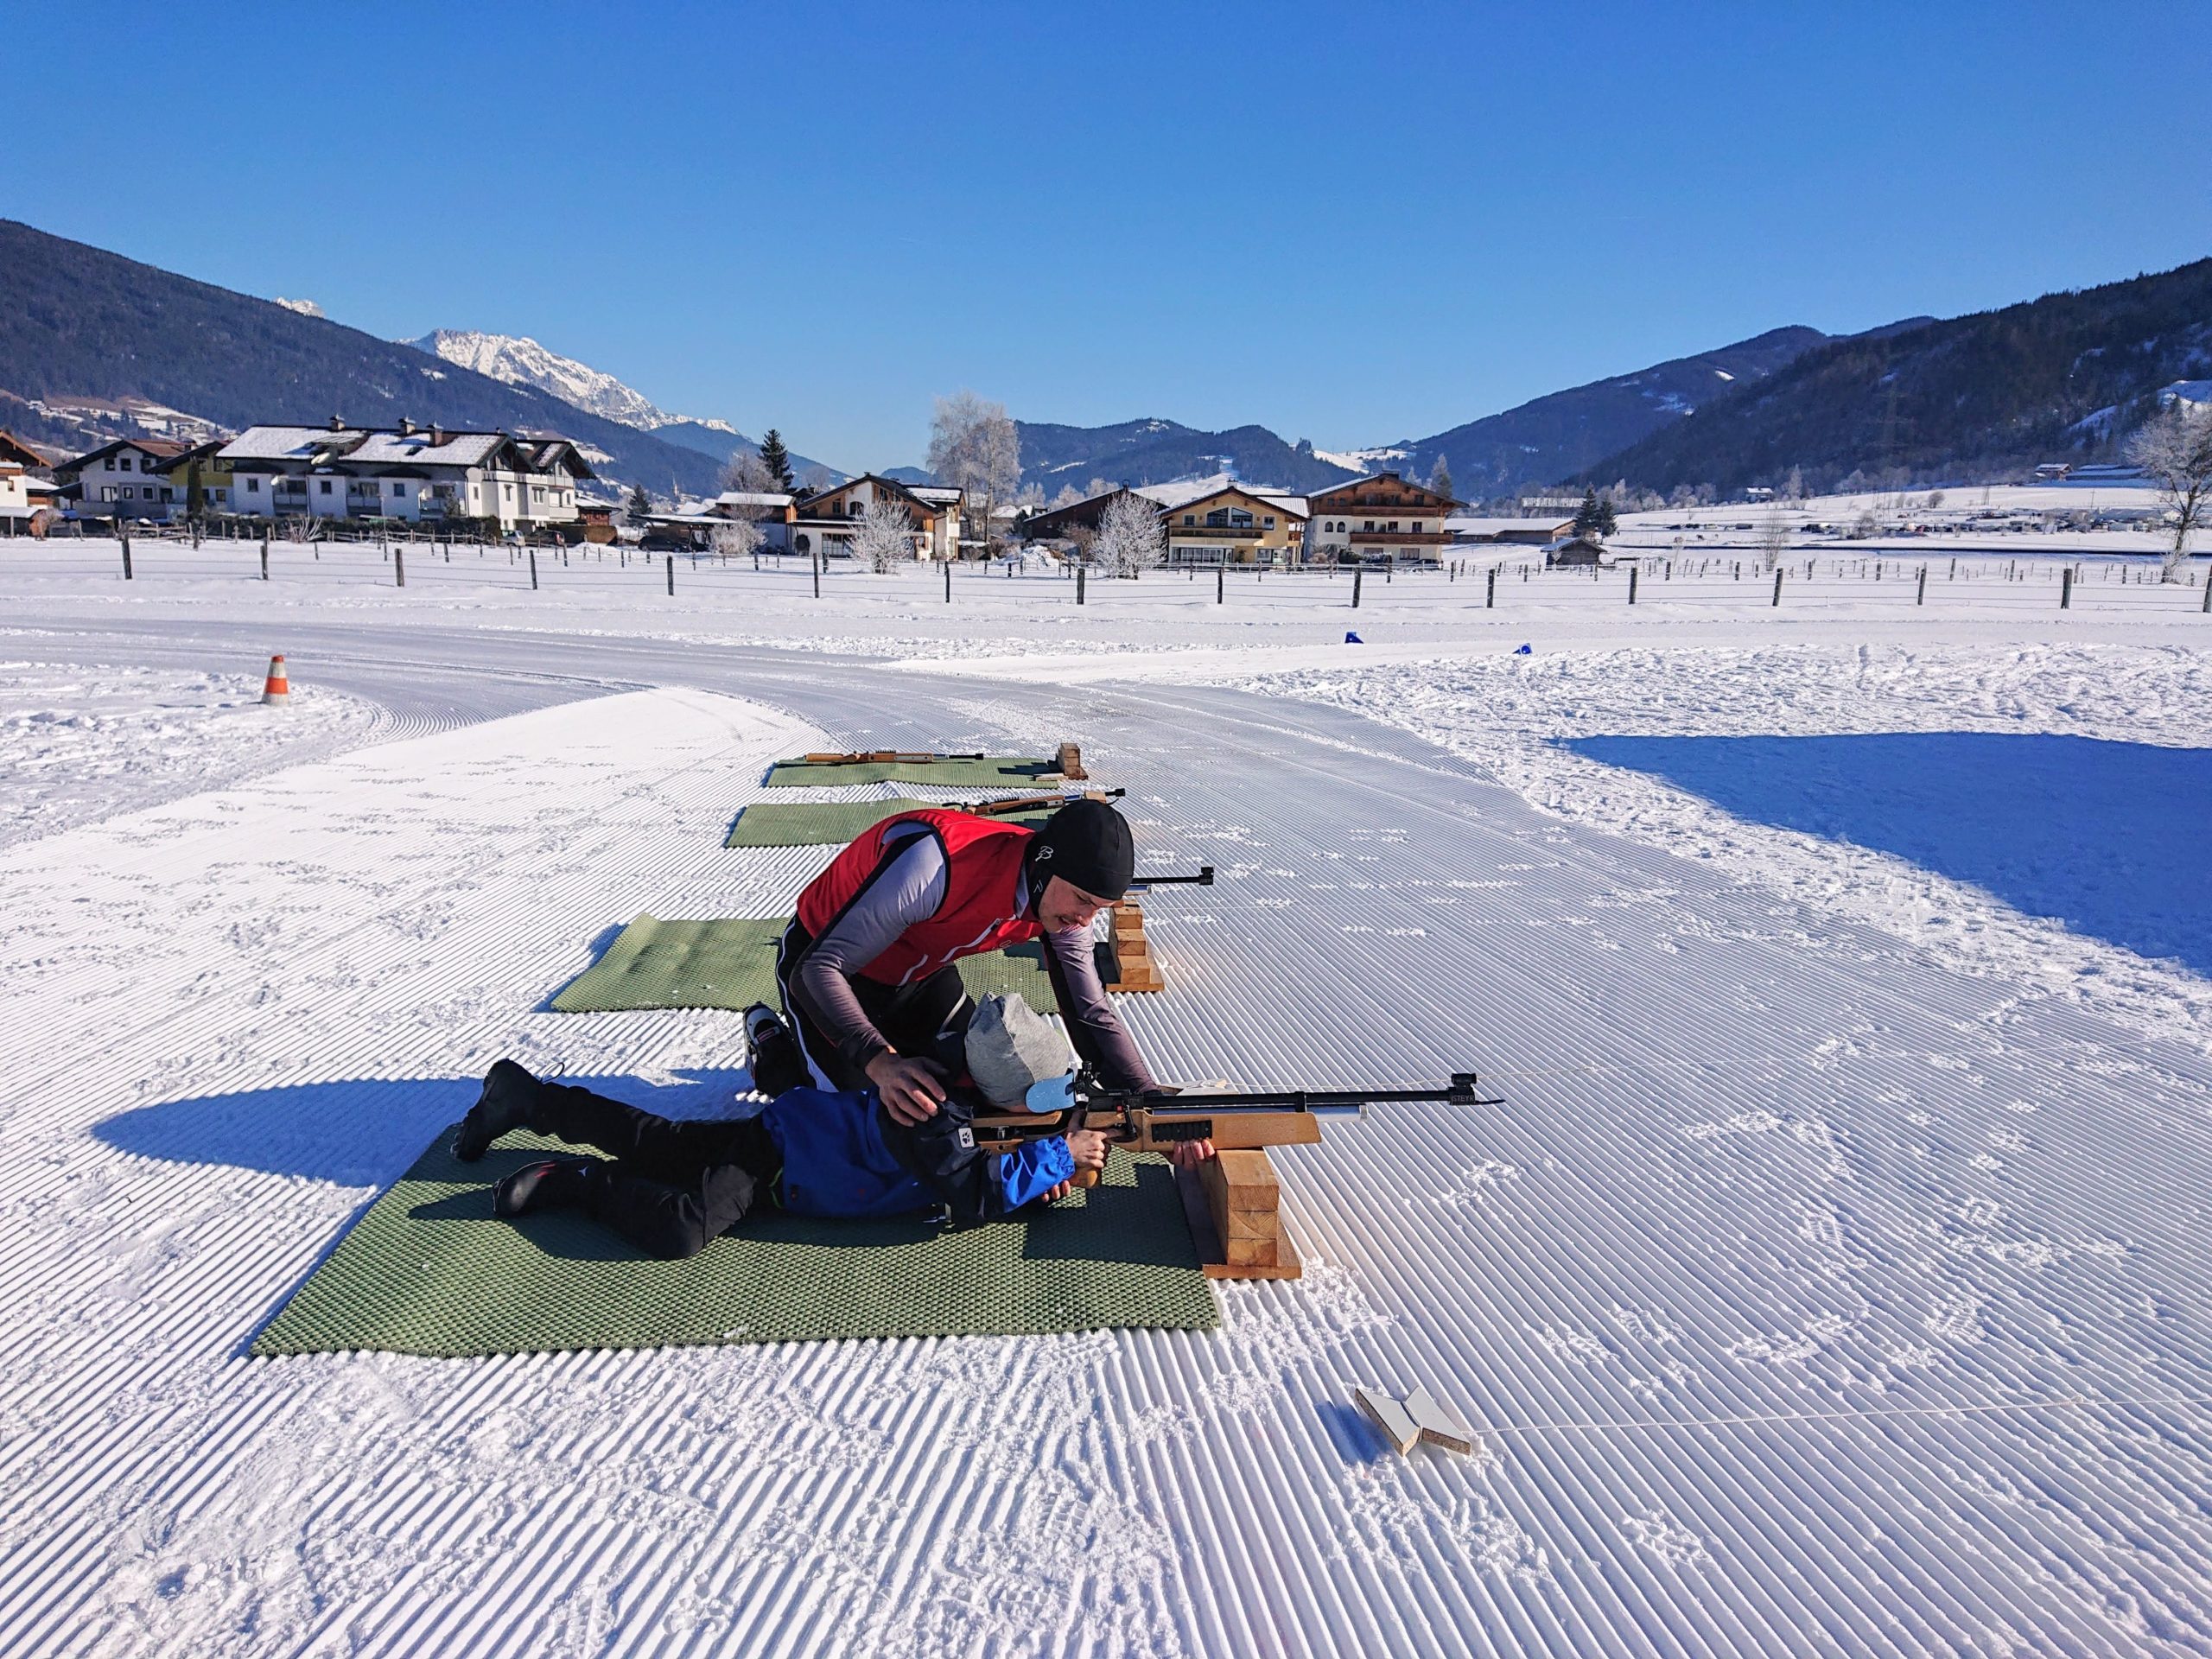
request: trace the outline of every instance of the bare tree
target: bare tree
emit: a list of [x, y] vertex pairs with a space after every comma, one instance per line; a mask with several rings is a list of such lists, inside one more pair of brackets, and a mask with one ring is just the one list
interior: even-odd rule
[[749, 558], [760, 550], [765, 541], [760, 524], [751, 517], [739, 517], [715, 527], [711, 535], [711, 546], [719, 557], [724, 560]]
[[805, 495], [817, 494], [831, 487], [835, 481], [827, 468], [817, 464], [809, 467], [798, 480], [800, 493]]
[[995, 529], [994, 512], [997, 500], [1012, 498], [1021, 485], [1018, 434], [1002, 404], [986, 401], [965, 389], [951, 397], [935, 400], [927, 463], [929, 470], [941, 484], [959, 487], [972, 499], [981, 497], [983, 539], [988, 553]]
[[1096, 563], [1109, 574], [1135, 577], [1143, 569], [1156, 567], [1164, 562], [1166, 550], [1159, 510], [1154, 503], [1133, 493], [1122, 493], [1109, 503], [1102, 518], [1094, 550]]
[[2212, 404], [2193, 404], [2176, 398], [2164, 412], [2142, 426], [2127, 442], [2126, 455], [2157, 486], [2163, 518], [2173, 537], [2162, 562], [2161, 582], [2179, 583], [2189, 558], [2191, 532], [2212, 521]]
[[884, 574], [914, 557], [912, 518], [905, 506], [879, 497], [868, 505], [855, 537], [855, 553], [874, 574]]
[[781, 493], [781, 480], [756, 452], [741, 450], [733, 453], [721, 472], [720, 481], [723, 491], [753, 493]]
[[1770, 573], [1777, 569], [1783, 554], [1788, 550], [1790, 537], [1789, 526], [1783, 512], [1777, 510], [1770, 512], [1760, 532], [1759, 543], [1764, 569]]

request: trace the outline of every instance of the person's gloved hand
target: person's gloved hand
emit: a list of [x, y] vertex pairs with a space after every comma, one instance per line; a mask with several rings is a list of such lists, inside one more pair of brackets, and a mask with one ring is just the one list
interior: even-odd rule
[[946, 1097], [944, 1085], [944, 1070], [932, 1062], [906, 1058], [887, 1051], [869, 1062], [865, 1071], [894, 1121], [909, 1128], [921, 1125], [935, 1114]]

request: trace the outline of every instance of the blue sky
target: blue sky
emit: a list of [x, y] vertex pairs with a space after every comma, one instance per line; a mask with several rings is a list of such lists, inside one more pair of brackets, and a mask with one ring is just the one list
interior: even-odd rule
[[10, 39], [48, 42], [56, 72], [10, 78], [0, 214], [254, 295], [310, 296], [334, 319], [392, 338], [443, 326], [524, 334], [622, 378], [668, 409], [782, 429], [794, 448], [851, 470], [919, 460], [932, 396], [969, 385], [1027, 419], [1088, 424], [1156, 415], [1211, 429], [1254, 421], [1332, 449], [1424, 435], [1548, 391], [1798, 321], [1843, 332], [1922, 312], [1951, 315], [2212, 254], [2212, 145], [2202, 137], [2201, 66], [2212, 61], [2212, 4], [2079, 5], [964, 6], [420, 5], [396, 0], [373, 8], [114, 6], [95, 45], [77, 7], [11, 4]]

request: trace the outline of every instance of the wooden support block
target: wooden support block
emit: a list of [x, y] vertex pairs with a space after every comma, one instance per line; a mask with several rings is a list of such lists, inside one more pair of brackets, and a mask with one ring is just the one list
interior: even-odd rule
[[1208, 1180], [1210, 1192], [1217, 1193], [1223, 1209], [1274, 1213], [1280, 1205], [1280, 1184], [1265, 1150], [1255, 1148], [1220, 1152], [1200, 1170]]
[[1421, 1430], [1406, 1409], [1397, 1400], [1378, 1389], [1358, 1387], [1354, 1389], [1357, 1404], [1400, 1454], [1409, 1453], [1421, 1439]]
[[1232, 1269], [1271, 1268], [1277, 1266], [1279, 1240], [1274, 1237], [1261, 1239], [1231, 1237], [1224, 1240], [1224, 1251], [1226, 1265]]
[[1246, 1281], [1270, 1280], [1290, 1281], [1301, 1278], [1303, 1262], [1287, 1232], [1279, 1239], [1272, 1265], [1230, 1265], [1210, 1211], [1204, 1182], [1194, 1170], [1176, 1170], [1177, 1186], [1203, 1271], [1209, 1279]]
[[1089, 775], [1083, 766], [1079, 746], [1072, 742], [1062, 742], [1058, 747], [1055, 764], [1061, 775], [1070, 781], [1086, 781]]
[[1111, 911], [1111, 930], [1117, 938], [1125, 935], [1142, 936], [1144, 929], [1144, 918], [1141, 909], [1134, 903], [1124, 901], [1116, 905]]
[[1230, 1209], [1216, 1217], [1225, 1243], [1232, 1243], [1239, 1239], [1275, 1241], [1280, 1237], [1281, 1227], [1279, 1211]]
[[1478, 1440], [1471, 1431], [1432, 1398], [1424, 1389], [1417, 1385], [1406, 1396], [1403, 1408], [1423, 1440], [1463, 1454], [1472, 1454]]

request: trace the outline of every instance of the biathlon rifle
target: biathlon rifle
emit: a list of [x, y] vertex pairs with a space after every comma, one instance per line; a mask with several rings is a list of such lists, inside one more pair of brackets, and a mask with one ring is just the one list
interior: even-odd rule
[[809, 753], [801, 757], [804, 764], [830, 766], [880, 763], [924, 763], [941, 761], [979, 761], [988, 758], [982, 753], [950, 753], [874, 751], [840, 753]]
[[[1210, 1140], [1217, 1150], [1319, 1143], [1319, 1114], [1359, 1113], [1370, 1103], [1437, 1102], [1459, 1106], [1498, 1105], [1503, 1101], [1480, 1096], [1475, 1072], [1454, 1073], [1443, 1088], [1371, 1088], [1353, 1090], [1156, 1092], [1103, 1088], [1087, 1069], [1075, 1081], [1071, 1108], [1058, 1113], [979, 1114], [970, 1123], [977, 1145], [987, 1150], [1007, 1152], [1022, 1142], [1086, 1129], [1103, 1133], [1110, 1143], [1133, 1152], [1166, 1152], [1179, 1143]], [[1084, 1171], [1077, 1184], [1092, 1185], [1096, 1173]]]
[[1109, 791], [1087, 790], [1077, 794], [1046, 793], [1006, 798], [968, 804], [958, 809], [971, 815], [988, 817], [1016, 815], [1051, 808], [1055, 810], [1072, 800], [1084, 799], [1102, 802], [1126, 795], [1125, 789], [1117, 788]]

